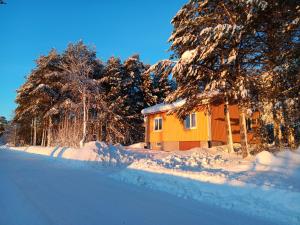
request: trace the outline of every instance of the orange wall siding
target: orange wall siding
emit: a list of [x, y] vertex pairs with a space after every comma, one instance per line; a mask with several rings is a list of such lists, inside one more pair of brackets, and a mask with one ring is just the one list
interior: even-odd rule
[[[224, 112], [224, 104], [220, 104], [218, 105], [213, 105], [211, 106], [212, 112], [212, 141], [215, 141], [222, 142], [225, 144], [227, 143], [227, 139], [226, 126]], [[239, 110], [237, 105], [231, 105], [230, 104], [229, 109], [231, 124], [233, 140], [234, 143], [240, 143], [240, 135], [239, 114]], [[247, 132], [248, 141], [251, 143], [253, 141], [253, 137], [254, 131], [257, 127], [257, 125], [253, 125], [253, 131], [249, 132]], [[252, 119], [256, 119], [260, 117], [258, 112], [254, 112], [252, 118]]]
[[[227, 142], [226, 124], [225, 120], [224, 111], [224, 104], [220, 104], [218, 105], [213, 105], [211, 106], [212, 112], [212, 141], [222, 142], [222, 143], [226, 144]], [[240, 136], [239, 131], [240, 133], [239, 120], [239, 113], [238, 106], [236, 105], [230, 105], [229, 108], [230, 117], [232, 133], [233, 141], [234, 143], [240, 142]]]
[[[203, 111], [196, 111], [196, 128], [192, 129], [186, 129], [181, 121], [174, 115], [168, 115], [164, 112], [165, 113], [159, 113], [151, 115], [148, 115], [149, 119], [149, 135], [150, 133], [149, 141], [152, 142], [175, 141], [206, 141], [208, 136], [207, 125], [207, 120], [206, 116]], [[162, 127], [162, 131], [154, 131], [154, 119], [157, 117], [162, 117], [163, 121]]]
[[[196, 113], [196, 122], [197, 126], [193, 129], [186, 129], [181, 121], [174, 115], [169, 115], [165, 112], [161, 112], [154, 114], [147, 115], [147, 121], [146, 125], [148, 129], [148, 134], [146, 139], [154, 145], [150, 146], [154, 149], [159, 149], [161, 148], [156, 146], [156, 143], [163, 142], [186, 142], [184, 143], [179, 143], [179, 149], [186, 149], [190, 147], [189, 145], [193, 145], [192, 147], [198, 146], [199, 141], [208, 141], [208, 121], [207, 117], [204, 112], [204, 109], [199, 109]], [[211, 124], [212, 142], [221, 142], [225, 145], [227, 142], [226, 125], [225, 121], [224, 110], [224, 104], [219, 104], [217, 105], [211, 105]], [[231, 124], [233, 140], [234, 143], [240, 143], [239, 110], [237, 105], [230, 105], [229, 109], [231, 120]], [[162, 117], [163, 122], [161, 131], [154, 131], [154, 119], [158, 117]], [[248, 141], [251, 143], [253, 139], [253, 131], [248, 133]], [[252, 118], [257, 118], [260, 116], [257, 112], [253, 114]], [[254, 130], [255, 129], [255, 125], [253, 125]]]

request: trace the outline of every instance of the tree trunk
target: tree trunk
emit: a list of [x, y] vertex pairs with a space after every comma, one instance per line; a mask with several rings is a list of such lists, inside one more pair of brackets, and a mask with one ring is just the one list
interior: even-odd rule
[[294, 134], [295, 132], [293, 127], [289, 126], [287, 127], [288, 139], [288, 146], [292, 149], [296, 149], [295, 137]]
[[230, 118], [229, 107], [228, 97], [226, 95], [225, 100], [224, 109], [226, 125], [227, 138], [227, 142], [228, 148], [229, 153], [233, 153], [234, 152], [233, 145], [232, 133], [231, 124]]
[[41, 146], [45, 146], [45, 130], [43, 127], [42, 133], [42, 137]]
[[33, 142], [33, 146], [36, 146], [37, 144], [37, 119], [35, 116], [34, 121], [34, 127]]
[[33, 145], [33, 135], [34, 123], [34, 119], [32, 119], [31, 124], [31, 132], [30, 141], [30, 145]]
[[49, 120], [48, 128], [47, 137], [47, 146], [50, 147], [51, 145], [51, 137], [52, 139], [51, 135], [52, 123], [52, 119], [50, 115]]
[[240, 134], [241, 144], [242, 154], [243, 158], [245, 158], [250, 155], [248, 145], [247, 134], [246, 119], [244, 107], [243, 109], [241, 106], [240, 111]]
[[81, 148], [84, 147], [85, 141], [86, 143], [87, 133], [87, 113], [86, 98], [86, 94], [84, 89], [83, 94], [83, 99], [82, 97], [83, 105], [83, 131], [82, 135], [83, 135], [81, 140], [80, 142], [80, 146]]
[[17, 125], [15, 125], [14, 128], [14, 146], [18, 145], [17, 144]]
[[279, 147], [280, 149], [283, 145], [283, 139], [281, 125], [281, 110], [276, 110], [273, 115], [274, 119], [274, 137], [275, 145]]

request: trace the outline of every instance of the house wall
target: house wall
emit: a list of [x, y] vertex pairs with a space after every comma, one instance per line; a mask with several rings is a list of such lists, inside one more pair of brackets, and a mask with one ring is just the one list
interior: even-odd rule
[[[183, 150], [191, 146], [193, 147], [200, 146], [200, 141], [207, 142], [208, 135], [207, 126], [207, 119], [203, 109], [196, 112], [196, 128], [190, 129], [185, 128], [183, 123], [174, 115], [167, 115], [166, 112], [148, 115], [148, 121], [149, 126], [148, 133], [148, 139], [151, 144], [151, 148], [159, 150], [161, 149], [165, 150], [167, 149], [171, 150], [172, 149], [176, 150], [180, 149]], [[162, 130], [160, 131], [154, 131], [154, 119], [158, 117], [162, 117], [163, 121]], [[156, 142], [162, 143], [161, 146], [157, 146]]]
[[[224, 144], [228, 143], [227, 142], [226, 124], [224, 114], [224, 104], [220, 104], [216, 105], [211, 105], [212, 115], [212, 142]], [[230, 105], [229, 108], [230, 117], [231, 125], [233, 140], [234, 143], [240, 143], [240, 133], [239, 114], [239, 110], [237, 105]], [[257, 127], [257, 124], [253, 124], [252, 127], [253, 128], [251, 131], [247, 131], [247, 136], [249, 144], [250, 143], [255, 143], [254, 138], [254, 132]], [[254, 112], [251, 119], [254, 120], [259, 118], [259, 112]]]
[[[151, 143], [150, 144], [151, 149], [158, 150], [172, 151], [173, 150], [187, 150], [194, 147], [208, 147], [208, 125], [209, 121], [205, 113], [205, 109], [201, 108], [196, 111], [196, 128], [192, 129], [186, 129], [181, 121], [174, 115], [169, 115], [165, 112], [161, 112], [154, 114], [147, 115], [146, 125], [147, 129], [147, 134], [146, 141]], [[227, 142], [226, 126], [224, 112], [224, 104], [210, 105], [211, 113], [211, 142], [213, 146], [218, 145], [226, 144]], [[233, 140], [234, 143], [240, 143], [239, 111], [237, 105], [230, 105], [229, 109], [231, 120], [231, 124]], [[161, 116], [163, 122], [161, 131], [154, 131], [154, 119]], [[248, 133], [248, 139], [251, 144], [253, 139], [253, 135], [256, 125], [253, 125], [253, 131]], [[253, 118], [257, 119], [260, 115], [258, 113], [254, 113]], [[156, 144], [160, 142], [160, 146]]]
[[[226, 144], [227, 142], [226, 123], [224, 113], [224, 104], [220, 104], [216, 105], [211, 105], [212, 117], [211, 115], [212, 123], [212, 141], [215, 142], [221, 142], [222, 144]], [[230, 117], [231, 125], [232, 132], [233, 142], [236, 143], [240, 142], [240, 138], [239, 134], [240, 130], [239, 123], [239, 115], [238, 106], [236, 105], [230, 105], [229, 108]]]

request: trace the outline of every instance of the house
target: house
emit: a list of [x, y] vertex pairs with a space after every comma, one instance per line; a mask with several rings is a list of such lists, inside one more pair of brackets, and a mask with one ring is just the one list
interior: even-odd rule
[[[186, 100], [182, 100], [169, 104], [160, 104], [152, 106], [141, 111], [144, 116], [145, 126], [145, 142], [148, 148], [155, 150], [162, 150], [166, 151], [179, 150], [188, 150], [195, 147], [208, 147], [227, 144], [227, 140], [226, 125], [224, 113], [224, 102], [219, 100], [210, 101], [209, 97], [193, 112], [186, 117], [184, 121], [180, 121], [175, 115], [167, 112], [183, 105]], [[239, 110], [237, 105], [229, 105], [229, 109], [232, 133], [233, 143], [240, 143], [240, 125]], [[258, 124], [258, 113], [254, 113], [250, 118], [246, 118], [247, 134], [248, 142], [254, 142], [254, 131]]]

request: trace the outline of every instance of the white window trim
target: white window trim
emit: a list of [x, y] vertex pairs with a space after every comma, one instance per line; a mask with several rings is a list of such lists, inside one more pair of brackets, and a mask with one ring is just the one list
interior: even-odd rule
[[[156, 117], [154, 118], [153, 131], [156, 132], [161, 132], [163, 129], [163, 121], [162, 117]], [[162, 123], [161, 122], [161, 126], [162, 124], [161, 129], [157, 130], [155, 128], [155, 121], [161, 119]]]
[[[184, 128], [187, 130], [197, 129], [197, 113], [195, 112], [188, 114], [190, 119], [190, 127], [188, 127], [190, 128], [186, 127], [185, 120], [184, 121]], [[192, 126], [192, 116], [190, 115], [195, 114], [195, 126], [192, 127], [191, 124]]]

